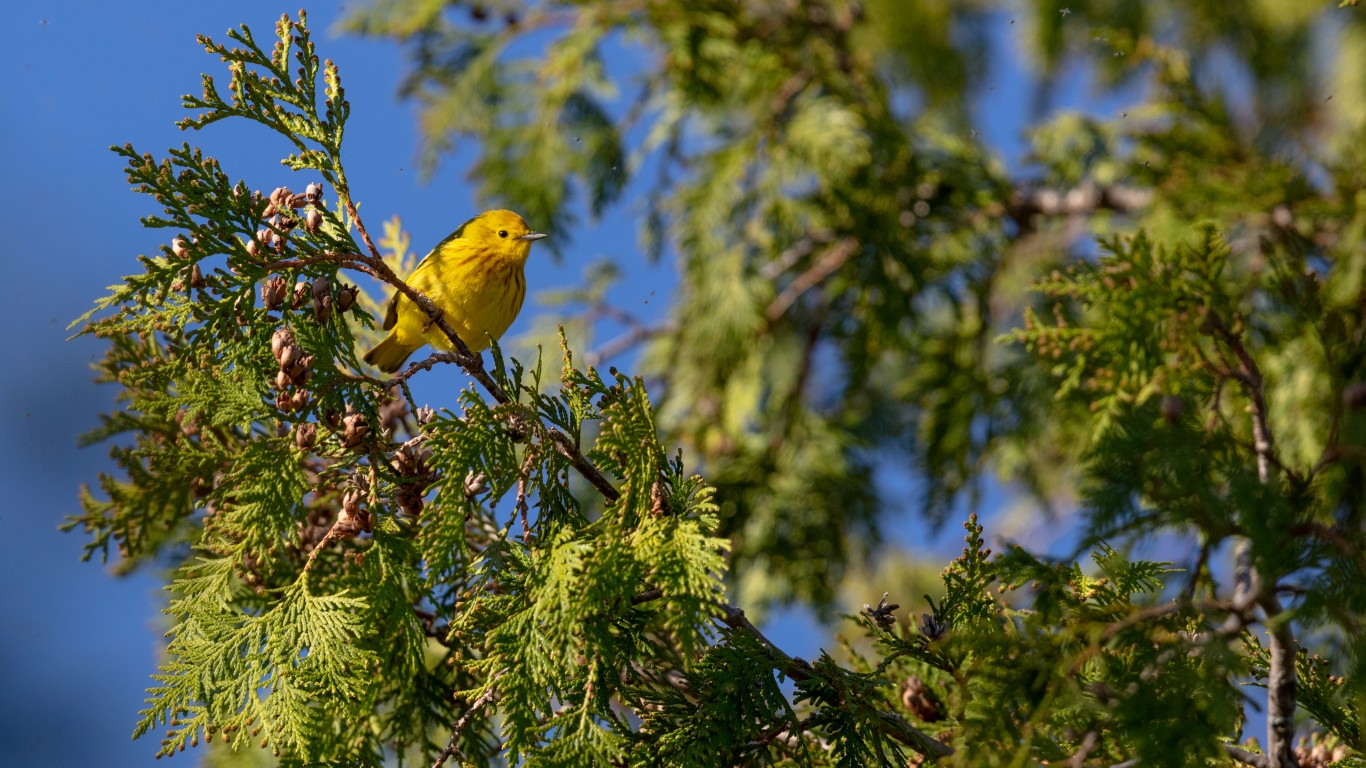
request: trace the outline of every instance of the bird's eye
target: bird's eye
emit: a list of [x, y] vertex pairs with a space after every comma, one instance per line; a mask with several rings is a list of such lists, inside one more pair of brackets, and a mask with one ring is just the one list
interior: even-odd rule
[[507, 238], [509, 234], [507, 230], [500, 230], [499, 229], [498, 234], [500, 238]]

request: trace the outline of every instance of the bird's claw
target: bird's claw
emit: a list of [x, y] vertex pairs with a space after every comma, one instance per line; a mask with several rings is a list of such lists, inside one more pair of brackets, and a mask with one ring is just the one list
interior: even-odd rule
[[441, 318], [443, 317], [443, 312], [438, 308], [435, 315], [428, 315], [428, 318], [422, 327], [422, 331], [424, 334], [429, 331], [434, 324]]

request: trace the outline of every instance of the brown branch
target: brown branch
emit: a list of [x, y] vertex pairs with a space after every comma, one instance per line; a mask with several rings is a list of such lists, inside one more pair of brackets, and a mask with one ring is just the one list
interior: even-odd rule
[[557, 450], [570, 461], [571, 465], [596, 489], [601, 493], [609, 504], [617, 501], [620, 497], [620, 493], [578, 449], [576, 442], [563, 432], [551, 429], [549, 435]]
[[802, 733], [809, 729], [812, 717], [808, 717], [797, 722], [795, 727], [786, 722], [778, 724], [751, 742], [749, 746], [764, 747], [785, 736], [789, 738], [796, 738], [796, 734]]
[[620, 335], [604, 343], [601, 347], [588, 353], [585, 357], [585, 364], [590, 367], [597, 367], [604, 361], [623, 353], [638, 344], [659, 335], [673, 332], [677, 326], [671, 323], [664, 323], [660, 325], [635, 327]]
[[1232, 759], [1240, 763], [1258, 768], [1273, 768], [1273, 764], [1270, 758], [1266, 755], [1261, 755], [1231, 744], [1223, 744], [1222, 746], [1225, 753]]
[[878, 712], [881, 730], [888, 735], [919, 753], [940, 758], [949, 756], [954, 754], [954, 749], [913, 726], [898, 714], [887, 712]]
[[1294, 715], [1296, 710], [1297, 680], [1296, 668], [1297, 644], [1288, 619], [1281, 617], [1282, 608], [1274, 593], [1264, 593], [1258, 602], [1266, 614], [1266, 623], [1269, 634], [1267, 689], [1268, 767], [1295, 768], [1299, 765], [1293, 749]]
[[803, 294], [838, 270], [858, 250], [858, 241], [851, 237], [842, 239], [826, 250], [816, 262], [804, 272], [796, 276], [770, 304], [765, 313], [768, 323], [775, 323]]
[[807, 257], [815, 250], [817, 246], [829, 243], [834, 235], [829, 229], [819, 229], [811, 232], [783, 251], [777, 257], [763, 265], [759, 270], [759, 274], [767, 280], [773, 280], [791, 268], [799, 261]]
[[1091, 214], [1099, 210], [1107, 210], [1126, 213], [1146, 208], [1153, 200], [1153, 192], [1149, 189], [1120, 185], [1101, 185], [1089, 180], [1071, 189], [1060, 190], [1041, 188], [1019, 188], [1014, 191], [1006, 205], [1007, 212], [1025, 231], [1034, 229], [1031, 221], [1035, 215], [1052, 216], [1074, 216]]
[[1234, 333], [1217, 313], [1212, 312], [1207, 315], [1207, 322], [1214, 335], [1221, 339], [1239, 362], [1240, 369], [1230, 373], [1234, 378], [1244, 385], [1244, 389], [1251, 402], [1253, 422], [1254, 443], [1259, 481], [1264, 484], [1269, 483], [1274, 447], [1268, 420], [1268, 410], [1264, 395], [1263, 378], [1258, 365], [1238, 335]]
[[1233, 611], [1232, 603], [1220, 601], [1208, 601], [1197, 604], [1193, 604], [1183, 600], [1174, 600], [1142, 608], [1127, 615], [1108, 625], [1102, 633], [1100, 639], [1101, 644], [1108, 643], [1125, 630], [1135, 625], [1152, 619], [1163, 618], [1173, 615], [1183, 610], [1192, 610], [1201, 613], [1217, 611]]
[[780, 649], [749, 621], [743, 610], [729, 604], [721, 604], [722, 620], [727, 626], [750, 635], [762, 647], [777, 671], [796, 682], [801, 682], [816, 675], [810, 663], [802, 659], [791, 657]]
[[[523, 531], [522, 530], [523, 541], [530, 540], [528, 493], [527, 485], [531, 469], [536, 457], [536, 452], [533, 447], [528, 446], [524, 460], [519, 472], [516, 499], [514, 506], [515, 512], [520, 515]], [[506, 527], [511, 529], [511, 521]]]
[[382, 379], [371, 376], [339, 371], [340, 378], [351, 381], [368, 383], [389, 390], [404, 384], [412, 377], [420, 372], [434, 369], [438, 364], [449, 363], [460, 363], [456, 355], [449, 353], [434, 353], [425, 359], [411, 363], [405, 370], [387, 379]]
[[[1297, 644], [1289, 622], [1276, 620], [1283, 611], [1275, 595], [1275, 584], [1265, 584], [1251, 562], [1250, 545], [1241, 541], [1239, 548], [1239, 568], [1235, 569], [1236, 583], [1234, 597], [1235, 610], [1254, 603], [1265, 611], [1269, 637], [1267, 687], [1267, 747], [1266, 764], [1268, 768], [1297, 768], [1298, 764], [1293, 748], [1294, 721], [1297, 682], [1295, 665]], [[1275, 464], [1274, 443], [1269, 424], [1263, 377], [1258, 364], [1241, 339], [1217, 313], [1210, 312], [1206, 320], [1207, 327], [1233, 354], [1240, 367], [1235, 378], [1241, 383], [1250, 401], [1258, 479], [1264, 485], [1271, 483], [1271, 467]]]
[[376, 247], [362, 221], [357, 208], [351, 196], [347, 185], [343, 184], [338, 187], [338, 196], [345, 201], [345, 205], [349, 216], [360, 234], [372, 257], [376, 259], [382, 259], [382, 255]]
[[425, 359], [411, 363], [404, 371], [386, 380], [379, 382], [387, 390], [404, 383], [419, 372], [432, 370], [437, 364], [448, 363], [459, 363], [460, 361], [457, 356], [450, 353], [434, 353]]
[[[448, 339], [456, 351], [443, 356], [435, 355], [412, 365], [420, 367], [439, 362], [455, 362], [479, 383], [497, 403], [506, 405], [514, 402], [512, 397], [498, 384], [484, 366], [482, 355], [473, 354], [430, 299], [401, 280], [380, 256], [326, 252], [299, 259], [278, 261], [266, 266], [269, 270], [296, 268], [316, 263], [334, 263], [344, 267], [356, 269], [392, 286], [415, 304]], [[572, 466], [611, 503], [617, 500], [620, 494], [615, 488], [580, 451], [576, 441], [558, 429], [550, 429], [549, 435], [557, 450], [569, 459]], [[403, 380], [417, 372], [411, 367], [394, 379]]]
[[439, 754], [431, 768], [441, 768], [447, 760], [459, 752], [458, 741], [461, 734], [477, 713], [491, 702], [498, 695], [494, 683], [503, 674], [500, 672], [488, 681], [486, 689], [470, 706], [452, 726], [452, 734], [447, 746]]
[[633, 596], [631, 600], [631, 605], [635, 606], [663, 598], [663, 590], [657, 587], [655, 587]]
[[[721, 604], [722, 621], [731, 628], [746, 634], [760, 644], [775, 670], [798, 683], [818, 675], [810, 663], [802, 659], [790, 656], [780, 649], [746, 618], [743, 610], [728, 604]], [[937, 740], [911, 725], [896, 713], [878, 712], [881, 731], [899, 742], [922, 754], [944, 757], [954, 753], [953, 748]]]
[[1083, 738], [1076, 753], [1068, 760], [1067, 764], [1068, 768], [1084, 768], [1086, 759], [1099, 743], [1099, 735], [1094, 731], [1088, 731]]

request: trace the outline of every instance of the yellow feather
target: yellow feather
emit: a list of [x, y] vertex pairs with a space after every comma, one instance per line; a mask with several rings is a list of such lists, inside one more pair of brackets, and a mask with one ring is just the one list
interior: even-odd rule
[[[530, 230], [520, 215], [508, 210], [492, 210], [471, 219], [435, 247], [406, 280], [408, 285], [430, 298], [441, 309], [443, 316], [470, 350], [477, 352], [489, 347], [489, 338], [500, 339], [518, 315], [526, 295], [524, 269], [533, 241], [546, 236]], [[396, 372], [413, 352], [427, 344], [451, 352], [454, 347], [434, 323], [424, 332], [429, 318], [407, 298], [396, 293], [387, 309], [384, 328], [390, 331], [385, 339], [366, 354], [364, 360], [386, 373]]]

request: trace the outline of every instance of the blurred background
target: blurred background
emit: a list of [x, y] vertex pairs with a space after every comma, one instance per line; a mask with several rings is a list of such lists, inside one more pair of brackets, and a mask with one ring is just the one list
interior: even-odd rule
[[[1245, 170], [1229, 157], [1274, 157], [1322, 184], [1327, 166], [1348, 156], [1366, 118], [1366, 35], [1359, 10], [1292, 0], [1180, 3], [870, 0], [864, 4], [772, 2], [731, 14], [719, 1], [698, 8], [734, 22], [705, 34], [662, 5], [640, 4], [647, 25], [626, 25], [575, 49], [567, 10], [493, 2], [448, 8], [432, 3], [323, 4], [307, 8], [322, 55], [338, 63], [350, 103], [348, 173], [371, 231], [396, 215], [421, 253], [478, 210], [508, 204], [553, 238], [528, 271], [530, 295], [510, 351], [524, 357], [563, 323], [580, 358], [650, 376], [666, 432], [721, 490], [726, 531], [736, 542], [734, 601], [761, 614], [778, 644], [804, 657], [828, 646], [837, 618], [888, 591], [916, 601], [962, 544], [960, 523], [970, 509], [984, 514], [992, 540], [1070, 555], [1079, 535], [1066, 466], [1066, 425], [1037, 423], [1030, 404], [1047, 395], [994, 340], [1019, 322], [1029, 278], [1095, 250], [1095, 235], [1144, 226], [1176, 230], [1203, 216], [1238, 224], [1200, 183], [1205, 170], [1186, 155]], [[8, 501], [0, 507], [0, 668], [0, 764], [20, 766], [75, 759], [114, 767], [149, 763], [157, 745], [129, 738], [160, 644], [161, 573], [150, 565], [113, 579], [109, 565], [81, 562], [83, 537], [56, 530], [63, 516], [77, 512], [76, 491], [110, 466], [104, 446], [77, 448], [77, 437], [114, 406], [114, 389], [90, 383], [98, 342], [69, 337], [68, 325], [165, 238], [137, 221], [155, 209], [131, 191], [109, 146], [127, 142], [159, 156], [184, 141], [201, 147], [256, 190], [307, 184], [276, 162], [289, 149], [264, 131], [229, 124], [182, 134], [179, 95], [199, 91], [199, 72], [223, 73], [194, 38], [246, 22], [264, 38], [286, 6], [258, 1], [229, 4], [35, 2], [0, 6], [7, 44], [0, 49], [3, 260], [10, 331], [3, 336], [0, 449]], [[418, 396], [445, 405], [466, 382], [453, 368], [424, 376]], [[1223, 180], [1258, 201], [1255, 175]], [[1192, 554], [1178, 545], [1157, 555], [1179, 562]], [[768, 18], [800, 18], [803, 23], [764, 27]], [[642, 27], [667, 39], [667, 58]], [[856, 60], [821, 57], [850, 47]]]

